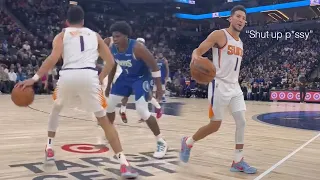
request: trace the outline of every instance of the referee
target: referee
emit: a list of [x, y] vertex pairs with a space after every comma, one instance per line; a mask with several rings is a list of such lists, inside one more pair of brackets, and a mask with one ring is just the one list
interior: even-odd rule
[[299, 80], [300, 84], [299, 82], [300, 86], [299, 84], [300, 96], [300, 103], [304, 103], [305, 101], [306, 91], [306, 87], [307, 81], [305, 76], [301, 76], [300, 78], [299, 76]]

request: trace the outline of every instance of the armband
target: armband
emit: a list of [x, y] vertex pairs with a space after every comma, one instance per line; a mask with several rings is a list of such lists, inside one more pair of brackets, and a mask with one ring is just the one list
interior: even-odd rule
[[157, 72], [152, 72], [152, 77], [157, 78], [157, 77], [161, 77], [161, 72], [159, 71], [155, 71]]
[[32, 78], [34, 81], [38, 81], [40, 78], [38, 74], [35, 74]]

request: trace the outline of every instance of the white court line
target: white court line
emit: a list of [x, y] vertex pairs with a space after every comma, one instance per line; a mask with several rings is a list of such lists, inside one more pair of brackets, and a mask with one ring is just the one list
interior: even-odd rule
[[259, 180], [261, 179], [272, 171], [284, 162], [295, 154], [309, 144], [313, 141], [320, 136], [320, 133], [318, 134], [304, 144], [302, 145], [294, 151], [278, 162], [271, 167], [267, 170], [254, 179], [255, 180]]

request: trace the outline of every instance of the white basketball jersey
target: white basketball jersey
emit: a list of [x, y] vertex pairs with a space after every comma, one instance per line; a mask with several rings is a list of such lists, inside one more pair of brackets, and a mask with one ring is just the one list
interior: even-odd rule
[[90, 67], [95, 68], [96, 66], [96, 62], [99, 56], [98, 47], [98, 40], [96, 32], [93, 31], [87, 28], [77, 28], [69, 27], [65, 29], [63, 41], [64, 48], [63, 51], [63, 68], [79, 68]]
[[231, 36], [226, 29], [221, 29], [224, 31], [226, 38], [227, 36], [227, 41], [226, 45], [222, 48], [217, 48], [213, 47], [212, 49], [213, 57], [213, 63], [216, 68], [216, 78], [228, 83], [237, 83], [238, 81], [241, 63], [242, 62], [243, 50], [243, 44], [240, 38], [237, 40]]

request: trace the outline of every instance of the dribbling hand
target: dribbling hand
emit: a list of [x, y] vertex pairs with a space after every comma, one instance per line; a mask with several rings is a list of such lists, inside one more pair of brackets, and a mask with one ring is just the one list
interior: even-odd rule
[[25, 89], [26, 87], [33, 86], [36, 81], [35, 81], [31, 78], [29, 79], [28, 79], [24, 81], [19, 82], [15, 85], [15, 89], [16, 87], [20, 88]]

